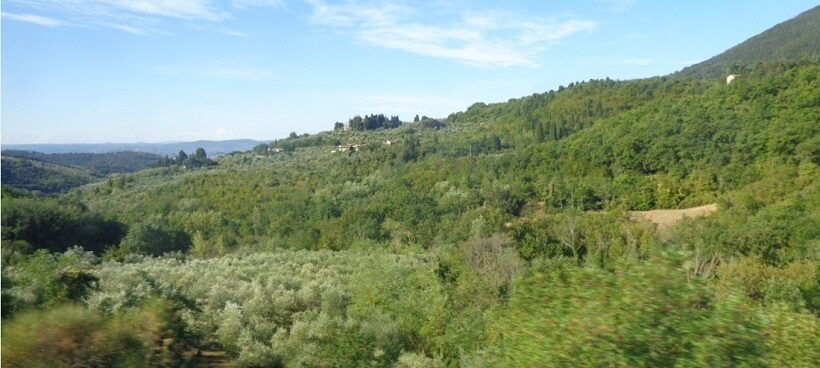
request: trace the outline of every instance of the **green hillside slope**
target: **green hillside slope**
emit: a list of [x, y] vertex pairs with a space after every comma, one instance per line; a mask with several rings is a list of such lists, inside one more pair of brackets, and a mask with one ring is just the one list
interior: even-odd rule
[[[437, 130], [407, 124], [401, 129], [371, 133], [332, 132], [286, 141], [301, 146], [293, 152], [232, 155], [221, 159], [219, 169], [181, 174], [159, 170], [131, 177], [122, 185], [100, 184], [74, 194], [90, 206], [131, 224], [158, 213], [193, 236], [221, 237], [228, 244], [245, 245], [263, 242], [298, 248], [346, 248], [358, 241], [385, 242], [400, 239], [421, 245], [467, 239], [471, 222], [484, 221], [489, 232], [503, 231], [504, 225], [542, 204], [547, 208], [587, 210], [640, 210], [702, 205], [760, 179], [769, 165], [817, 164], [818, 152], [818, 65], [812, 64], [760, 67], [736, 84], [656, 78], [643, 81], [584, 83], [555, 93], [515, 101], [505, 105], [476, 106], [446, 120], [447, 127]], [[595, 106], [595, 95], [622, 102], [606, 103], [600, 118], [583, 116], [589, 127], [556, 140], [549, 136], [540, 144], [534, 135], [533, 121], [515, 116], [520, 106], [532, 103], [526, 114], [537, 117], [561, 110], [579, 90]], [[360, 152], [331, 152], [339, 142], [362, 142]], [[548, 100], [540, 106], [532, 100]]]
[[75, 167], [57, 164], [33, 159], [10, 156], [2, 154], [2, 184], [45, 193], [57, 193], [98, 180], [99, 177], [87, 170]]
[[820, 5], [803, 13], [792, 19], [779, 24], [760, 34], [755, 36], [732, 48], [703, 62], [685, 68], [675, 75], [703, 78], [716, 78], [724, 76], [730, 73], [744, 73], [744, 69], [760, 63], [768, 63], [784, 61], [805, 59], [816, 60], [820, 57]]
[[75, 167], [84, 168], [96, 174], [105, 175], [116, 173], [128, 173], [141, 170], [156, 164], [163, 156], [142, 152], [120, 152], [99, 154], [89, 153], [63, 153], [47, 154], [33, 151], [3, 150], [3, 156], [9, 156], [34, 159], [46, 162]]

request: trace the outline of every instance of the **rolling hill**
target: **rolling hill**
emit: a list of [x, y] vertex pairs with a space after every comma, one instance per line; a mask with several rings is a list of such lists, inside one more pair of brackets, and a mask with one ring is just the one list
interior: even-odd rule
[[8, 156], [4, 154], [2, 158], [2, 185], [46, 193], [57, 193], [102, 179], [100, 177], [85, 169], [27, 158], [22, 157]]
[[86, 169], [95, 174], [102, 175], [106, 175], [114, 173], [126, 173], [135, 172], [146, 168], [156, 164], [163, 157], [158, 155], [142, 152], [117, 152], [101, 154], [97, 153], [53, 153], [49, 154], [45, 153], [30, 151], [8, 150], [3, 150], [1, 155], [12, 157], [25, 158], [63, 165]]
[[2, 184], [28, 190], [39, 191], [45, 193], [55, 193], [64, 192], [72, 188], [101, 180], [110, 175], [136, 172], [157, 164], [162, 157], [154, 154], [139, 152], [91, 153], [56, 153], [48, 154], [30, 151], [2, 150]]
[[748, 68], [760, 63], [770, 63], [790, 60], [794, 61], [802, 59], [817, 60], [820, 56], [820, 6], [817, 6], [787, 21], [781, 23], [767, 30], [720, 54], [700, 63], [687, 67], [675, 75], [703, 78], [717, 78], [730, 73], [744, 73], [744, 68]]

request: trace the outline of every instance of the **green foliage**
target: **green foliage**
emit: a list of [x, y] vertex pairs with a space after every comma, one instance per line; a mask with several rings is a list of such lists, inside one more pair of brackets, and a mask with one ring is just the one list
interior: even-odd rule
[[2, 354], [2, 365], [8, 367], [173, 367], [182, 363], [183, 347], [179, 339], [180, 327], [164, 302], [152, 301], [138, 309], [106, 318], [77, 305], [65, 305], [46, 311], [32, 311], [21, 314], [3, 324]]
[[[345, 249], [358, 242], [425, 247], [438, 243], [453, 244], [468, 239], [471, 222], [483, 215], [489, 234], [510, 231], [503, 225], [548, 212], [610, 211], [689, 207], [708, 203], [775, 173], [769, 167], [802, 168], [806, 182], [819, 174], [812, 168], [817, 130], [816, 80], [820, 71], [815, 63], [763, 65], [733, 85], [684, 79], [662, 78], [623, 82], [604, 80], [579, 83], [564, 89], [493, 105], [477, 104], [447, 119], [447, 125], [439, 130], [423, 129], [409, 124], [396, 129], [367, 131], [333, 131], [274, 142], [254, 152], [220, 158], [220, 166], [202, 172], [150, 171], [75, 193], [90, 208], [133, 225], [154, 214], [162, 214], [176, 227], [184, 230], [192, 237], [198, 233], [205, 239], [222, 239], [222, 250], [197, 248], [200, 255], [218, 255], [236, 247], [318, 249]], [[566, 118], [565, 134], [542, 141], [536, 137], [538, 126], [561, 123]], [[546, 247], [518, 243], [529, 248], [527, 258], [556, 253]], [[349, 153], [332, 152], [337, 144], [361, 142], [361, 150]], [[511, 234], [517, 243], [525, 238]]]
[[158, 295], [183, 308], [182, 317], [188, 331], [206, 341], [216, 341], [243, 366], [385, 366], [396, 362], [403, 351], [436, 354], [448, 354], [454, 359], [457, 351], [440, 351], [439, 341], [446, 338], [442, 329], [449, 311], [445, 294], [433, 269], [434, 263], [427, 257], [413, 255], [401, 256], [379, 253], [300, 251], [255, 254], [182, 262], [171, 259], [145, 259], [140, 262], [127, 264], [107, 263], [98, 268], [99, 289], [86, 299], [92, 309], [115, 314]]
[[13, 186], [18, 188], [46, 193], [55, 193], [67, 191], [68, 189], [80, 186], [99, 180], [98, 176], [88, 171], [79, 168], [52, 163], [28, 158], [8, 156], [4, 151], [2, 158], [2, 186]]
[[46, 193], [54, 193], [65, 192], [72, 188], [99, 181], [107, 175], [118, 173], [131, 173], [147, 168], [155, 164], [160, 157], [153, 154], [141, 152], [121, 152], [100, 154], [88, 153], [63, 153], [47, 154], [31, 151], [3, 150], [2, 155], [2, 183], [24, 189]]
[[66, 306], [46, 312], [31, 312], [17, 317], [3, 326], [3, 366], [12, 367], [73, 367], [77, 366], [98, 367], [138, 367], [143, 353], [136, 335], [107, 327], [104, 320], [81, 307], [73, 306]]
[[[391, 129], [400, 127], [402, 123], [398, 116], [392, 116], [388, 119], [384, 114], [365, 115], [363, 118], [361, 116], [357, 115], [350, 119], [347, 126], [352, 130], [361, 131], [381, 129]], [[336, 126], [338, 128], [338, 122]]]
[[[194, 153], [189, 156], [184, 150], [180, 150], [176, 157], [177, 158], [169, 158], [168, 156], [155, 160], [154, 167], [169, 167], [173, 166], [177, 167], [181, 167], [189, 169], [196, 169], [217, 165], [216, 161], [209, 159], [204, 149], [200, 147], [196, 149]], [[262, 144], [257, 146], [253, 149], [255, 150], [267, 145]]]
[[30, 252], [40, 248], [56, 252], [62, 252], [75, 245], [79, 245], [90, 251], [101, 252], [109, 246], [117, 244], [125, 233], [125, 227], [122, 223], [110, 219], [88, 210], [84, 204], [73, 200], [36, 197], [14, 197], [4, 194], [2, 204], [2, 237], [4, 245], [3, 258], [18, 252]]
[[116, 250], [110, 252], [113, 257], [121, 258], [128, 254], [159, 255], [169, 252], [182, 251], [187, 251], [191, 244], [191, 239], [186, 232], [177, 229], [168, 224], [165, 220], [160, 217], [152, 217], [142, 222], [134, 225], [130, 227], [127, 234], [122, 240]]
[[30, 255], [18, 255], [13, 258], [13, 264], [3, 269], [3, 318], [7, 317], [18, 311], [34, 307], [48, 307], [57, 305], [67, 302], [80, 302], [94, 287], [99, 279], [90, 272], [91, 267], [100, 261], [90, 252], [86, 252], [80, 248], [73, 248], [62, 254], [50, 253], [44, 250], [40, 250]]
[[3, 155], [8, 156], [32, 159], [62, 165], [85, 169], [96, 175], [107, 175], [115, 173], [132, 173], [147, 168], [156, 162], [161, 157], [155, 154], [144, 152], [122, 152], [100, 153], [55, 153], [49, 154], [31, 151], [7, 150], [3, 150]]
[[[703, 280], [689, 278], [680, 263], [653, 258], [651, 262], [632, 262], [619, 265], [612, 272], [596, 268], [579, 268], [557, 264], [535, 274], [519, 284], [507, 307], [498, 311], [492, 322], [490, 345], [484, 354], [490, 366], [692, 366], [737, 367], [768, 366], [773, 362], [785, 362], [802, 366], [816, 355], [817, 321], [814, 315], [776, 310], [761, 310], [751, 306], [741, 297], [733, 295], [718, 298]], [[797, 358], [786, 355], [790, 348], [767, 349], [785, 341], [779, 339], [788, 339], [787, 345], [814, 346], [814, 350]], [[797, 318], [805, 324], [803, 330], [787, 337], [779, 332], [796, 328], [788, 318]]]

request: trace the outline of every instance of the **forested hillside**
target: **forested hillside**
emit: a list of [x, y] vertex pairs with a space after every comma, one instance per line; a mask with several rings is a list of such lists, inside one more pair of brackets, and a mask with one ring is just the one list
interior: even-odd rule
[[131, 173], [152, 167], [169, 166], [173, 165], [192, 168], [216, 164], [208, 158], [203, 148], [193, 151], [190, 160], [184, 151], [180, 151], [174, 159], [143, 152], [87, 153], [56, 153], [48, 154], [31, 151], [3, 150], [2, 155], [2, 183], [9, 187], [50, 194], [61, 193], [83, 185], [103, 180], [113, 174], [122, 174]]
[[[638, 210], [694, 206], [713, 202], [722, 195], [758, 181], [769, 170], [797, 165], [816, 165], [818, 155], [817, 64], [777, 65], [762, 67], [737, 84], [659, 78], [632, 82], [591, 81], [564, 90], [518, 100], [502, 105], [476, 106], [447, 118], [447, 128], [437, 130], [406, 124], [403, 128], [370, 133], [334, 131], [280, 142], [300, 147], [291, 152], [231, 155], [220, 159], [220, 169], [180, 175], [171, 170], [153, 170], [113, 182], [104, 182], [74, 193], [69, 196], [124, 223], [134, 224], [157, 216], [196, 238], [219, 239], [230, 248], [264, 243], [301, 249], [345, 249], [357, 242], [390, 242], [398, 236], [413, 244], [466, 240], [471, 223], [482, 218], [489, 232], [504, 231], [503, 225], [534, 213], [569, 210], [588, 211]], [[362, 142], [360, 152], [331, 152], [338, 143]], [[561, 130], [559, 136], [538, 137], [538, 131]], [[603, 105], [601, 114], [582, 107]], [[572, 108], [575, 102], [577, 115], [558, 113]], [[549, 115], [563, 116], [555, 123]]]
[[730, 73], [743, 74], [748, 68], [760, 63], [769, 63], [803, 59], [816, 60], [820, 59], [820, 6], [816, 6], [792, 19], [777, 25], [766, 31], [728, 50], [705, 61], [685, 68], [676, 74], [699, 78], [720, 78]]
[[66, 153], [48, 154], [32, 151], [4, 150], [1, 154], [5, 157], [13, 157], [26, 158], [63, 165], [83, 168], [95, 174], [104, 175], [115, 173], [129, 173], [139, 171], [154, 165], [163, 157], [157, 155], [143, 152], [118, 152], [101, 154], [85, 153]]
[[[191, 170], [171, 164], [90, 184], [53, 199], [7, 189], [3, 190], [3, 366], [69, 366], [77, 361], [92, 366], [182, 366], [203, 360], [196, 352], [219, 351], [240, 367], [465, 367], [576, 366], [601, 367], [814, 367], [820, 358], [818, 261], [820, 254], [820, 65], [815, 60], [794, 59], [752, 65], [733, 83], [681, 75], [626, 81], [590, 80], [498, 104], [479, 103], [445, 118], [391, 124], [292, 137], [218, 158], [218, 165]], [[694, 207], [714, 203], [717, 212], [663, 229], [631, 216], [630, 211]], [[804, 13], [797, 27], [816, 32]]]
[[2, 154], [2, 185], [7, 186], [13, 186], [22, 189], [38, 191], [45, 193], [57, 193], [98, 180], [98, 176], [85, 169], [21, 157], [9, 156]]

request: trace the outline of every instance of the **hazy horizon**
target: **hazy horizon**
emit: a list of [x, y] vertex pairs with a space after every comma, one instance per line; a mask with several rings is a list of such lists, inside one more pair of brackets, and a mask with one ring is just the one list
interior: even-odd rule
[[129, 141], [115, 142], [111, 141], [89, 142], [37, 142], [11, 143], [2, 143], [3, 146], [26, 146], [41, 145], [45, 146], [74, 145], [88, 145], [92, 146], [97, 145], [137, 145], [144, 144], [151, 145], [172, 144], [196, 142], [202, 141], [207, 142], [241, 141], [249, 140], [263, 142], [272, 141], [279, 138], [264, 139], [258, 138], [249, 138], [237, 137], [239, 138], [217, 139], [203, 139], [181, 140], [153, 141]]

